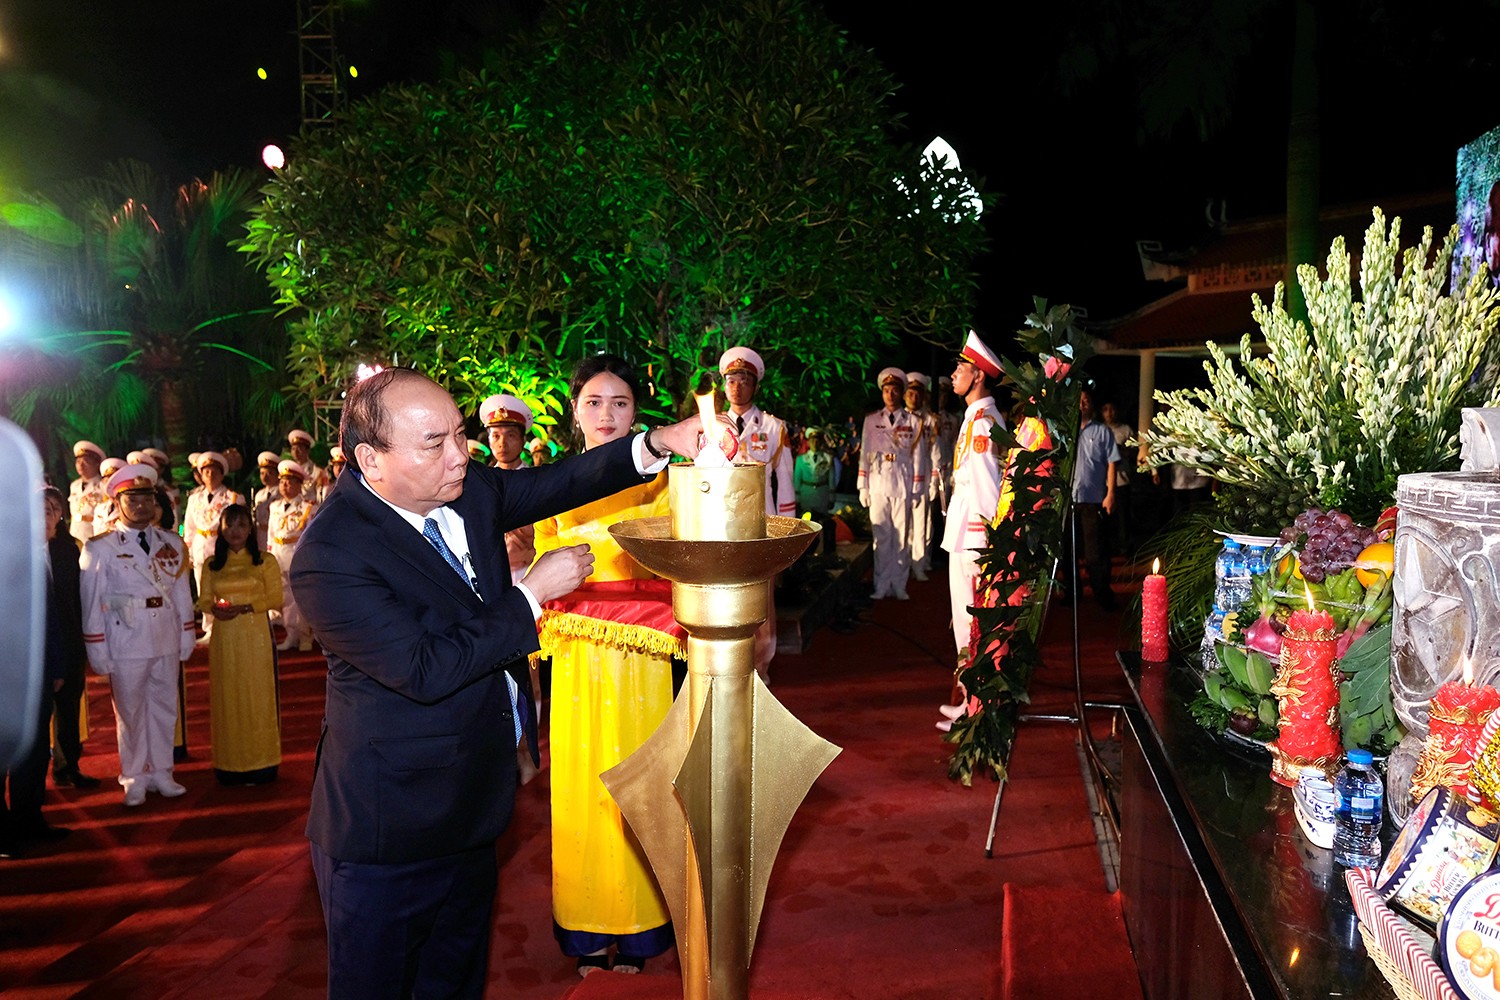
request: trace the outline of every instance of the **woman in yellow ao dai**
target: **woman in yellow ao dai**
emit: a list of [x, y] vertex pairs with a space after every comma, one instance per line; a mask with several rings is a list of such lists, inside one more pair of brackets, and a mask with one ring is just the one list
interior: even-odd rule
[[201, 568], [198, 609], [214, 621], [209, 648], [210, 715], [214, 773], [226, 785], [256, 784], [275, 780], [281, 757], [281, 735], [275, 657], [267, 611], [283, 606], [282, 576], [275, 555], [260, 552], [251, 514], [243, 504], [228, 505], [215, 527], [215, 550]]
[[[567, 625], [544, 618], [541, 643], [552, 659], [550, 734], [554, 933], [564, 954], [576, 958], [581, 976], [612, 966], [619, 972], [635, 972], [674, 943], [669, 913], [644, 854], [598, 776], [635, 751], [661, 724], [673, 699], [669, 636], [618, 620], [578, 617], [590, 585], [652, 578], [610, 536], [608, 526], [625, 520], [668, 514], [665, 471], [652, 481], [536, 524], [535, 541], [537, 556], [560, 546], [588, 543], [595, 558], [594, 570], [582, 589], [561, 602]], [[620, 358], [602, 354], [582, 362], [570, 385], [574, 416], [587, 449], [631, 434], [635, 420], [638, 383], [633, 369]], [[660, 595], [642, 594], [626, 603], [660, 609]]]

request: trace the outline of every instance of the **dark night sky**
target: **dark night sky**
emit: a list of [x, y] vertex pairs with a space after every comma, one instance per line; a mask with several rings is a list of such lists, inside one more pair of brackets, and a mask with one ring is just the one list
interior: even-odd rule
[[[1249, 28], [1252, 56], [1235, 86], [1231, 121], [1206, 142], [1184, 122], [1169, 139], [1140, 139], [1132, 80], [1110, 70], [1071, 95], [1061, 95], [1055, 66], [1062, 38], [1087, 28], [1101, 0], [1036, 6], [971, 2], [910, 5], [897, 17], [864, 0], [827, 0], [825, 7], [856, 41], [871, 47], [902, 84], [896, 100], [917, 145], [940, 133], [956, 146], [966, 168], [1002, 200], [986, 218], [994, 249], [981, 266], [980, 324], [1002, 330], [1016, 327], [1036, 294], [1085, 306], [1095, 320], [1121, 315], [1168, 290], [1141, 280], [1133, 241], [1141, 237], [1181, 244], [1202, 235], [1204, 202], [1223, 198], [1231, 221], [1280, 212], [1284, 203], [1288, 1], [1254, 0], [1265, 12]], [[0, 187], [85, 173], [104, 159], [136, 155], [184, 175], [234, 163], [255, 164], [261, 144], [294, 131], [297, 120], [295, 0], [0, 0]], [[1324, 203], [1370, 202], [1396, 194], [1452, 189], [1455, 148], [1500, 123], [1481, 96], [1496, 72], [1487, 50], [1498, 20], [1492, 3], [1464, 5], [1467, 23], [1427, 2], [1325, 1], [1321, 50]], [[340, 48], [362, 70], [356, 93], [405, 76], [431, 74], [433, 44], [471, 44], [477, 22], [499, 28], [536, 9], [540, 0], [351, 0]], [[254, 78], [258, 64], [271, 71], [269, 84]], [[1146, 10], [1167, 0], [1135, 0]]]

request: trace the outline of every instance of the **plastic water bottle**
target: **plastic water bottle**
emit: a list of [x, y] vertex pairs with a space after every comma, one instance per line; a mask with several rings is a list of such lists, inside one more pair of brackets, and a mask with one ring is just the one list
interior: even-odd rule
[[1220, 608], [1237, 608], [1240, 602], [1235, 600], [1236, 578], [1244, 573], [1244, 560], [1239, 543], [1232, 539], [1225, 539], [1222, 550], [1216, 558], [1215, 572], [1216, 580], [1214, 603]]
[[1377, 867], [1381, 858], [1381, 846], [1379, 838], [1382, 823], [1384, 790], [1381, 777], [1373, 768], [1371, 752], [1361, 749], [1352, 749], [1347, 752], [1347, 762], [1337, 775], [1334, 784], [1337, 797], [1334, 859], [1337, 864], [1347, 867]]
[[1218, 640], [1222, 639], [1225, 611], [1216, 603], [1205, 623], [1204, 633], [1200, 649], [1201, 672], [1206, 674], [1219, 668], [1215, 647]]

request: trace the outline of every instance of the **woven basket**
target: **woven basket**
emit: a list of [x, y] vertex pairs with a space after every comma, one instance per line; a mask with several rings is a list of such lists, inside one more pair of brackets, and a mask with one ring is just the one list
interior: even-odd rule
[[1364, 923], [1360, 920], [1358, 928], [1368, 954], [1394, 991], [1399, 1000], [1426, 1000], [1396, 963], [1383, 949]]
[[1386, 902], [1371, 888], [1374, 872], [1368, 869], [1350, 868], [1344, 874], [1367, 953], [1401, 1000], [1459, 1000], [1449, 980], [1424, 947], [1418, 945], [1404, 921], [1387, 907]]

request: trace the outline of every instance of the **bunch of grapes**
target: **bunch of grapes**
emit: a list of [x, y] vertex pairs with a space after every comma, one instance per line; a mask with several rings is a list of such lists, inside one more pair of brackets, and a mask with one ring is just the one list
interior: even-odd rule
[[1316, 508], [1310, 508], [1297, 516], [1292, 525], [1282, 530], [1279, 537], [1283, 543], [1301, 541], [1300, 567], [1303, 577], [1310, 582], [1320, 583], [1328, 576], [1350, 568], [1362, 550], [1379, 539], [1373, 530], [1356, 524], [1349, 515], [1337, 510], [1325, 512]]

